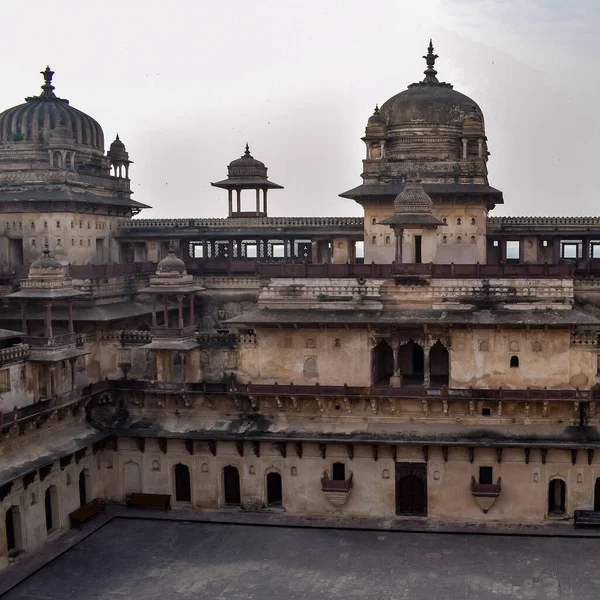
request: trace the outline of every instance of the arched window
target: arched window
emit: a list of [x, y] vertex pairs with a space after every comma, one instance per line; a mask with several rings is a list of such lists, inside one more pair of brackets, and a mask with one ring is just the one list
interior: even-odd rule
[[513, 368], [518, 368], [519, 366], [519, 357], [515, 355], [512, 355], [510, 359], [510, 367]]
[[549, 484], [548, 493], [548, 512], [549, 516], [561, 516], [565, 514], [566, 508], [566, 483], [561, 479], [552, 479]]
[[489, 350], [489, 346], [487, 341], [481, 341], [479, 345], [479, 350], [483, 352], [487, 352]]
[[372, 236], [372, 240], [371, 241], [372, 245], [376, 245], [377, 243], [377, 238], [376, 236]]
[[388, 245], [391, 243], [391, 238], [390, 236], [386, 236], [385, 239], [385, 244]]
[[476, 225], [476, 220], [473, 216], [471, 219], [471, 225]]
[[456, 238], [456, 242], [457, 244], [461, 244], [462, 242], [462, 238], [461, 236], [457, 236]]
[[447, 217], [443, 217], [442, 220], [442, 221], [446, 226], [447, 224]]
[[377, 224], [377, 220], [374, 216], [371, 221], [372, 225], [376, 225]]
[[276, 472], [272, 472], [267, 474], [267, 506], [282, 506], [282, 482], [281, 475]]
[[316, 359], [311, 357], [305, 361], [303, 370], [305, 376], [310, 377], [315, 377], [318, 373], [317, 368], [317, 364]]
[[442, 242], [443, 244], [447, 244], [447, 236], [445, 235], [443, 236], [442, 237]]
[[191, 485], [189, 468], [185, 465], [181, 463], [174, 466], [175, 484], [175, 499], [179, 502], [191, 502]]
[[461, 218], [457, 218], [456, 223], [456, 224], [460, 226], [461, 224], [462, 226], [462, 220]]
[[332, 479], [335, 481], [343, 481], [346, 479], [345, 464], [340, 462], [337, 462], [332, 464]]
[[472, 244], [476, 244], [476, 238], [475, 236], [471, 236], [470, 239], [470, 243]]
[[316, 346], [314, 338], [307, 338], [305, 347], [307, 348], [314, 349]]

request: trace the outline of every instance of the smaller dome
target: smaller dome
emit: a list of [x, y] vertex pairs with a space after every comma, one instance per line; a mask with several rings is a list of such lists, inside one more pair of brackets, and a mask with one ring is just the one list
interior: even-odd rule
[[186, 274], [185, 262], [176, 256], [173, 244], [171, 240], [169, 247], [167, 256], [157, 264], [157, 274], [162, 273], [162, 274], [171, 273]]
[[376, 106], [373, 115], [369, 118], [367, 127], [379, 127], [385, 125], [385, 119], [381, 113], [377, 104]]
[[408, 179], [401, 193], [396, 196], [394, 203], [395, 214], [412, 213], [432, 213], [433, 202], [430, 197], [425, 191], [419, 179]]
[[264, 163], [254, 158], [250, 153], [248, 144], [246, 144], [244, 155], [240, 158], [232, 161], [228, 167], [228, 178], [235, 178], [260, 177], [267, 178], [267, 168]]
[[51, 271], [62, 270], [64, 269], [63, 265], [59, 262], [51, 255], [49, 247], [46, 240], [42, 254], [38, 259], [31, 264], [30, 270], [38, 270]]
[[109, 151], [108, 150], [107, 155], [111, 162], [127, 162], [129, 158], [128, 153], [124, 144], [120, 139], [117, 133], [116, 139], [111, 143]]

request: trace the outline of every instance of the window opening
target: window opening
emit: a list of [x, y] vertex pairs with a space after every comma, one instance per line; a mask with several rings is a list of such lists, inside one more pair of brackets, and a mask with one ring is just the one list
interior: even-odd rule
[[332, 479], [336, 481], [343, 481], [346, 479], [345, 472], [345, 464], [337, 462], [332, 464]]
[[479, 469], [479, 483], [488, 485], [493, 483], [493, 468], [489, 466], [480, 466]]

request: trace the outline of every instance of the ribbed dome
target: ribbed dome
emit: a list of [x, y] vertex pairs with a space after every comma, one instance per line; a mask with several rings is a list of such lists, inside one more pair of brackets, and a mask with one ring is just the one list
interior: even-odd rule
[[429, 195], [425, 192], [419, 179], [411, 179], [406, 182], [402, 191], [394, 200], [394, 204], [395, 214], [399, 214], [411, 212], [430, 213], [432, 212], [433, 203]]
[[184, 262], [176, 256], [172, 242], [170, 242], [167, 256], [158, 263], [156, 273], [174, 273], [185, 274], [186, 271]]
[[228, 175], [230, 178], [241, 177], [245, 178], [248, 177], [267, 177], [267, 169], [264, 163], [254, 158], [250, 153], [248, 144], [247, 143], [244, 155], [240, 158], [232, 161], [228, 167]]
[[121, 161], [128, 161], [129, 156], [124, 143], [120, 139], [117, 133], [116, 139], [111, 143], [110, 148], [107, 155], [112, 162]]
[[43, 93], [39, 96], [26, 98], [26, 102], [0, 113], [0, 144], [24, 141], [36, 143], [40, 142], [44, 143], [48, 141], [51, 131], [56, 128], [62, 120], [66, 129], [72, 131], [75, 144], [85, 146], [92, 149], [104, 152], [104, 136], [101, 126], [91, 117], [69, 105], [69, 100], [58, 98], [54, 93], [54, 87], [51, 83], [54, 72], [48, 67], [42, 73], [46, 82], [42, 87]]

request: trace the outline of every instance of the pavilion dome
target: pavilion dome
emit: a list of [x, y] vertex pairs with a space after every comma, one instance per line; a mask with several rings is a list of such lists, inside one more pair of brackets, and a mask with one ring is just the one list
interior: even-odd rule
[[264, 163], [254, 158], [250, 153], [248, 144], [246, 144], [245, 153], [239, 158], [232, 161], [228, 166], [228, 174], [229, 178], [235, 178], [260, 177], [267, 178], [267, 168]]
[[51, 253], [48, 244], [46, 242], [41, 256], [30, 265], [30, 272], [42, 271], [49, 272], [60, 271], [64, 270], [63, 265], [58, 261], [55, 258]]
[[159, 274], [186, 274], [186, 270], [184, 261], [177, 257], [175, 253], [173, 244], [171, 241], [167, 256], [158, 263], [156, 273]]
[[71, 133], [74, 144], [86, 148], [90, 151], [98, 151], [104, 154], [104, 136], [101, 126], [93, 118], [71, 106], [68, 100], [60, 98], [55, 95], [52, 80], [54, 73], [48, 66], [42, 73], [45, 82], [42, 86], [42, 94], [27, 98], [25, 103], [8, 109], [0, 114], [0, 145], [17, 142], [47, 143], [51, 137], [53, 131], [60, 126]]

